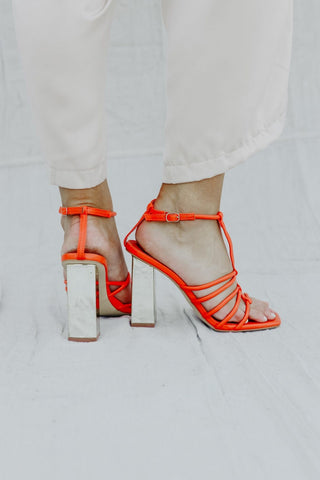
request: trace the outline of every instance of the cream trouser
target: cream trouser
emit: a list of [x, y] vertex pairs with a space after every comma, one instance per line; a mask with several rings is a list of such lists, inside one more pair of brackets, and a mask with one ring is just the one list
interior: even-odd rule
[[[292, 0], [162, 0], [162, 11], [167, 39], [167, 115], [165, 127], [164, 166], [163, 182], [177, 183], [201, 180], [225, 172], [274, 140], [282, 131], [285, 117], [292, 31]], [[17, 35], [33, 110], [45, 156], [50, 166], [52, 183], [69, 188], [87, 188], [101, 183], [105, 178], [105, 96], [106, 75], [105, 60], [114, 9], [118, 0], [13, 0]]]

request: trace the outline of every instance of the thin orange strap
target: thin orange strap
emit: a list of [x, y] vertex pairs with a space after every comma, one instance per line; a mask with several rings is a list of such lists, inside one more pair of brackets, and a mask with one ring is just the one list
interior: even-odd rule
[[78, 243], [77, 250], [77, 258], [80, 259], [84, 259], [85, 257], [85, 248], [87, 233], [87, 220], [88, 216], [86, 213], [82, 213], [81, 215], [80, 213], [80, 226]]
[[129, 237], [137, 228], [144, 220], [149, 221], [154, 221], [170, 223], [177, 223], [181, 221], [207, 220], [214, 220], [218, 221], [225, 235], [229, 245], [230, 256], [234, 272], [235, 270], [233, 248], [232, 244], [231, 239], [227, 231], [223, 221], [223, 215], [220, 211], [213, 215], [202, 214], [188, 213], [181, 213], [161, 211], [154, 208], [155, 199], [148, 204], [146, 211], [134, 227], [130, 231], [126, 236], [124, 240], [124, 245], [126, 246]]
[[143, 214], [141, 218], [139, 220], [132, 228], [125, 237], [123, 241], [124, 246], [126, 246], [127, 243], [130, 236], [144, 220], [144, 218], [145, 214]]
[[210, 215], [190, 213], [181, 213], [161, 211], [154, 208], [154, 204], [155, 200], [152, 200], [148, 205], [146, 211], [143, 218], [147, 221], [153, 221], [173, 223], [177, 223], [181, 221], [193, 221], [197, 219], [220, 220], [221, 216], [220, 212], [214, 215]]
[[116, 212], [91, 207], [87, 206], [81, 206], [77, 207], [60, 207], [59, 209], [59, 213], [63, 215], [79, 215], [83, 214], [109, 218], [116, 216]]
[[146, 211], [139, 220], [129, 232], [126, 236], [124, 240], [124, 245], [126, 245], [128, 240], [130, 236], [144, 220], [149, 221], [154, 221], [172, 223], [177, 223], [181, 221], [193, 221], [198, 219], [209, 220], [215, 220], [219, 221], [222, 220], [222, 213], [220, 212], [214, 215], [210, 215], [189, 213], [172, 213], [163, 211], [155, 210], [154, 205], [155, 199], [148, 204]]
[[80, 215], [80, 227], [78, 244], [77, 249], [77, 259], [85, 259], [85, 248], [87, 233], [87, 221], [88, 215], [96, 216], [100, 217], [109, 218], [116, 216], [116, 212], [91, 207], [87, 206], [81, 206], [77, 207], [59, 207], [59, 213], [63, 215]]

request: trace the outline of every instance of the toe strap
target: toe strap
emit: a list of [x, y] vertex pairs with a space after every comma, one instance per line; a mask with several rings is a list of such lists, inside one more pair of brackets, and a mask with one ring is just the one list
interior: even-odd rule
[[[228, 329], [241, 329], [248, 320], [250, 311], [250, 307], [252, 300], [247, 293], [243, 293], [241, 287], [236, 281], [237, 271], [235, 270], [226, 275], [206, 284], [195, 286], [185, 286], [184, 289], [187, 294], [193, 293], [193, 304], [201, 311], [205, 311], [208, 322], [214, 321], [217, 329]], [[235, 285], [234, 290], [209, 311], [204, 308], [203, 303], [216, 297], [231, 287], [233, 285]], [[230, 311], [223, 320], [218, 320], [213, 317], [218, 312], [233, 299], [235, 299], [235, 303]], [[245, 311], [243, 316], [239, 323], [232, 323], [232, 327], [230, 322], [238, 310], [240, 305], [241, 299], [245, 304]], [[195, 295], [195, 293], [212, 287], [215, 286], [219, 286], [213, 291], [200, 297]], [[220, 287], [219, 284], [223, 284]]]

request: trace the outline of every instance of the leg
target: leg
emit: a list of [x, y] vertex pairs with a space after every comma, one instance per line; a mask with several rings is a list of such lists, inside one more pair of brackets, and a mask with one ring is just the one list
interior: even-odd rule
[[[105, 138], [104, 117], [106, 72], [106, 56], [112, 19], [116, 0], [29, 0], [14, 0], [14, 8], [16, 28], [30, 99], [44, 154], [51, 171], [51, 182], [59, 186], [63, 206], [77, 206], [83, 204], [112, 211], [112, 201], [106, 180], [105, 165]], [[109, 279], [116, 281], [126, 278], [127, 271], [114, 219], [89, 217], [86, 250], [105, 256], [108, 262]], [[62, 223], [65, 233], [65, 238], [61, 253], [76, 251], [79, 228], [79, 217], [63, 217]], [[125, 302], [129, 300], [130, 293], [127, 289], [119, 293], [119, 299]]]
[[51, 171], [51, 180], [53, 184], [72, 189], [90, 188], [103, 182], [105, 178], [104, 116], [106, 72], [106, 56], [115, 0], [13, 0], [16, 29], [28, 91], [43, 153]]
[[[195, 3], [191, 0], [162, 0], [164, 21], [168, 39], [167, 108], [166, 137], [164, 161], [164, 181], [155, 204], [156, 209], [174, 212], [188, 212], [214, 214], [219, 210], [224, 173], [256, 151], [265, 146], [280, 134], [284, 121], [287, 99], [287, 87], [290, 58], [292, 21], [291, 15], [292, 5], [291, 0], [264, 2], [264, 0], [223, 1], [201, 0]], [[190, 285], [203, 284], [230, 272], [231, 264], [217, 222], [197, 221], [170, 225], [154, 222], [144, 222], [137, 231], [137, 240], [148, 253], [172, 269]], [[265, 302], [253, 299], [249, 319], [263, 322], [276, 316]], [[206, 302], [205, 306], [209, 311], [230, 293], [230, 289], [217, 297]], [[235, 304], [233, 299], [214, 316], [218, 319], [223, 319]], [[232, 320], [238, 322], [243, 316], [244, 306], [242, 301]]]

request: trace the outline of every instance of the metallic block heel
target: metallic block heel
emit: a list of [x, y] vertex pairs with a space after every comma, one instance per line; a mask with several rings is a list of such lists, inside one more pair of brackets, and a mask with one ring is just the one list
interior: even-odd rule
[[68, 340], [82, 342], [96, 341], [100, 333], [100, 320], [97, 316], [96, 305], [96, 269], [95, 265], [85, 264], [86, 265], [77, 264], [66, 266], [67, 273], [68, 305]]
[[155, 307], [154, 284], [154, 268], [148, 264], [140, 260], [136, 257], [132, 255], [132, 305], [131, 326], [138, 327], [155, 327]]

